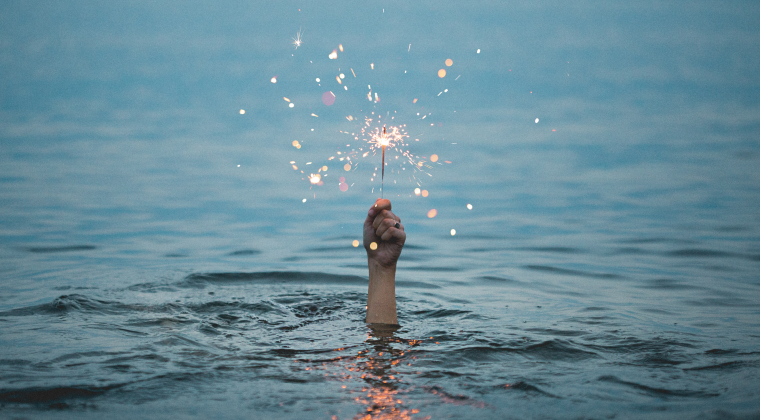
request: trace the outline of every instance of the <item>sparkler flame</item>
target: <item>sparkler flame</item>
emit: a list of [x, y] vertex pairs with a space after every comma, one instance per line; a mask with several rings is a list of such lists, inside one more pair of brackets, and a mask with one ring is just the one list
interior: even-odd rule
[[303, 34], [302, 28], [301, 30], [299, 27], [299, 30], [296, 35], [296, 37], [292, 38], [293, 40], [292, 44], [295, 46], [295, 49], [302, 45], [303, 42], [301, 38]]

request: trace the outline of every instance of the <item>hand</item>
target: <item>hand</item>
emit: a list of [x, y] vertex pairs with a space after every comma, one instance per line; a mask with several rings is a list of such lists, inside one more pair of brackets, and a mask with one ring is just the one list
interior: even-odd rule
[[[374, 261], [381, 266], [385, 268], [394, 268], [399, 257], [406, 239], [406, 235], [403, 226], [400, 222], [400, 218], [391, 212], [391, 202], [386, 199], [378, 199], [370, 209], [364, 223], [363, 234], [363, 242], [370, 262]], [[370, 249], [373, 242], [378, 245], [375, 250]]]

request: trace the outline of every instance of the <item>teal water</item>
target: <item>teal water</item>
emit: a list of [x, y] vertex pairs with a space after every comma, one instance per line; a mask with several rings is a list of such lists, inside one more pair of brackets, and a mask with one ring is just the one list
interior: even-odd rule
[[[486, 3], [466, 6], [440, 3], [351, 5], [339, 3], [128, 3], [97, 5], [86, 2], [8, 2], [0, 16], [0, 412], [19, 418], [244, 418], [358, 418], [368, 414], [375, 418], [753, 418], [757, 416], [760, 267], [760, 159], [757, 67], [758, 7], [750, 2], [672, 4], [654, 1], [625, 5], [593, 2]], [[409, 149], [424, 172], [389, 153], [383, 189], [409, 234], [397, 271], [400, 330], [376, 331], [363, 324], [367, 270], [362, 248], [354, 248], [366, 210], [379, 194], [379, 153], [361, 157], [367, 145], [355, 138], [366, 116], [407, 126]], [[305, 177], [323, 166], [322, 185], [311, 185]], [[340, 158], [353, 153], [352, 167], [346, 172]], [[320, 98], [333, 91], [336, 103], [327, 107]], [[301, 30], [303, 43], [297, 50], [291, 42]]]

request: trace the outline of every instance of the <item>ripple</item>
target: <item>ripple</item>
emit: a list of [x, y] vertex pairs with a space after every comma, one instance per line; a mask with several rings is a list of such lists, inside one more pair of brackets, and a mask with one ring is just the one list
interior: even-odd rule
[[26, 248], [27, 251], [33, 253], [55, 253], [66, 252], [83, 251], [94, 250], [98, 248], [96, 246], [88, 245], [70, 245], [68, 246], [42, 247], [34, 247]]
[[521, 267], [529, 270], [545, 272], [556, 274], [574, 276], [609, 279], [617, 279], [623, 277], [618, 275], [609, 273], [596, 273], [577, 270], [561, 268], [543, 265], [525, 265]]
[[607, 375], [597, 378], [598, 381], [623, 385], [642, 392], [648, 395], [662, 398], [663, 397], [686, 397], [701, 398], [716, 397], [721, 394], [708, 392], [683, 389], [676, 389], [658, 388], [645, 385], [634, 382], [626, 381], [620, 379], [614, 376]]

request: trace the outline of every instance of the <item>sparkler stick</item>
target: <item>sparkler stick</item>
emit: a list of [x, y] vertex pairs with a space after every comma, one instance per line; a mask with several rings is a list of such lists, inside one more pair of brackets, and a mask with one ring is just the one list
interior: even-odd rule
[[384, 196], [384, 164], [385, 148], [387, 140], [386, 137], [386, 129], [384, 125], [383, 130], [382, 155], [382, 161], [381, 182], [381, 198], [385, 197]]

